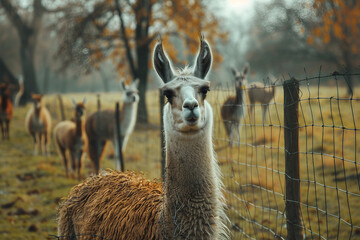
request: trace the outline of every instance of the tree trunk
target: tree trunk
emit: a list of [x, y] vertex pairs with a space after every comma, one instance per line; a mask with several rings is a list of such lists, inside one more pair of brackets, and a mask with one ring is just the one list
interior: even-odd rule
[[39, 93], [38, 87], [37, 85], [35, 69], [34, 62], [34, 56], [33, 54], [35, 46], [29, 45], [31, 44], [25, 45], [23, 42], [20, 49], [21, 63], [22, 67], [22, 71], [24, 78], [24, 93], [21, 98], [20, 103], [20, 105], [24, 105], [29, 101], [31, 100], [31, 94], [34, 93]]
[[43, 83], [43, 94], [44, 94], [48, 93], [48, 89], [50, 76], [50, 70], [49, 66], [45, 66], [44, 74]]
[[147, 44], [137, 48], [138, 70], [138, 76], [140, 81], [139, 86], [139, 96], [140, 98], [138, 108], [137, 120], [139, 123], [146, 124], [148, 123], [148, 113], [146, 103], [146, 95], [147, 85], [148, 69], [149, 47]]

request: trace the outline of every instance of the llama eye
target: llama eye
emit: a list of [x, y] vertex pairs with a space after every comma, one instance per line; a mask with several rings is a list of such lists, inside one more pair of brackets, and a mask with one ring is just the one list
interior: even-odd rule
[[175, 95], [173, 91], [171, 90], [165, 90], [164, 89], [163, 94], [167, 99], [170, 104], [172, 103], [172, 100]]
[[205, 87], [201, 87], [199, 93], [201, 93], [203, 98], [204, 100], [206, 96], [208, 91], [210, 91], [210, 88], [207, 86], [203, 86]]

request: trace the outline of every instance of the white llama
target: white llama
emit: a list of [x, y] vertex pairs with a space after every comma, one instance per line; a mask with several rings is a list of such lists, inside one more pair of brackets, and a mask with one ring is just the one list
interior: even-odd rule
[[226, 225], [227, 219], [224, 210], [225, 204], [219, 167], [214, 152], [212, 140], [213, 122], [213, 113], [210, 104], [205, 100], [210, 84], [205, 78], [209, 71], [212, 63], [212, 56], [210, 47], [205, 40], [201, 38], [201, 47], [197, 57], [196, 63], [193, 69], [187, 68], [175, 72], [163, 50], [161, 41], [156, 44], [153, 57], [154, 68], [163, 82], [162, 91], [169, 101], [164, 107], [164, 131], [166, 142], [166, 169], [164, 185], [158, 183], [145, 180], [135, 173], [108, 172], [96, 176], [73, 188], [65, 202], [60, 206], [59, 231], [59, 236], [65, 236], [84, 235], [99, 236], [106, 239], [170, 239], [215, 240], [228, 238]]

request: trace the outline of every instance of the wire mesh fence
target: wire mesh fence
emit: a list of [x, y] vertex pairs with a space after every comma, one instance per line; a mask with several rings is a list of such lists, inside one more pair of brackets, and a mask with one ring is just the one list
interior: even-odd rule
[[[250, 103], [245, 96], [245, 115], [239, 123], [239, 139], [235, 134], [231, 137], [227, 134], [221, 114], [221, 109], [226, 99], [235, 95], [235, 88], [231, 85], [225, 87], [213, 86], [208, 97], [214, 112], [214, 142], [218, 160], [222, 170], [229, 216], [231, 224], [231, 239], [295, 239], [299, 238], [312, 239], [353, 239], [360, 238], [360, 182], [358, 157], [360, 153], [359, 139], [360, 103], [357, 88], [353, 89], [355, 95], [348, 95], [346, 80], [349, 75], [335, 74], [303, 79], [296, 81], [299, 85], [298, 95], [291, 92], [287, 100], [284, 95], [289, 87], [284, 80], [272, 86], [265, 84], [264, 89], [273, 90], [275, 94], [270, 103]], [[148, 92], [151, 101], [149, 115], [150, 127], [136, 130], [131, 138], [125, 156], [137, 156], [139, 148], [146, 149], [139, 158], [149, 159], [148, 167], [157, 171], [151, 177], [161, 177], [161, 160], [163, 156], [161, 150], [161, 139], [159, 91]], [[298, 200], [288, 197], [291, 191], [298, 192]], [[289, 231], [297, 231], [297, 238], [289, 238]], [[103, 239], [99, 236], [84, 236], [84, 239]], [[243, 90], [247, 97], [251, 88], [250, 85]], [[59, 239], [67, 239], [66, 236], [52, 236]], [[263, 121], [262, 117], [264, 109], [268, 108]], [[295, 206], [295, 214], [288, 209]], [[353, 73], [352, 77], [360, 76]], [[249, 112], [252, 105], [253, 111]]]
[[[307, 239], [347, 239], [360, 237], [359, 198], [359, 191], [358, 156], [360, 148], [357, 142], [359, 135], [357, 124], [360, 118], [359, 98], [347, 94], [347, 89], [344, 78], [349, 76], [337, 74], [326, 76], [321, 76], [299, 80], [300, 88], [299, 96], [292, 96], [295, 101], [288, 103], [284, 102], [285, 85], [280, 83], [275, 86], [275, 96], [269, 104], [268, 110], [264, 123], [261, 117], [263, 104], [257, 102], [254, 112], [245, 116], [240, 123], [240, 141], [233, 140], [233, 145], [229, 146], [230, 141], [223, 128], [223, 120], [220, 116], [220, 108], [227, 97], [235, 94], [234, 90], [222, 89], [216, 89], [214, 99], [215, 118], [217, 122], [215, 132], [218, 158], [223, 171], [230, 217], [232, 225], [233, 239], [298, 239], [289, 237], [290, 225], [294, 224]], [[298, 107], [297, 122], [293, 123], [296, 127], [291, 129], [286, 124], [285, 108], [291, 109]], [[289, 190], [287, 186], [289, 180], [299, 184], [300, 202], [288, 199]], [[287, 208], [293, 203], [299, 205], [299, 222], [293, 219]], [[288, 129], [293, 130], [289, 135], [299, 140], [297, 150], [289, 153], [287, 145], [296, 145], [292, 138], [283, 138]], [[286, 154], [292, 157], [298, 154], [299, 164], [290, 161], [290, 165], [286, 164]], [[296, 170], [299, 177], [295, 178], [289, 175], [290, 170]], [[250, 104], [246, 103], [246, 108], [250, 109]], [[251, 86], [244, 90], [249, 91]]]

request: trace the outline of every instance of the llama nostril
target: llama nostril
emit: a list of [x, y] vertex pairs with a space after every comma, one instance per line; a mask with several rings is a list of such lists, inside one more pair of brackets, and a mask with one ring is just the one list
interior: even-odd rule
[[186, 108], [190, 110], [194, 110], [194, 108], [198, 107], [198, 105], [197, 101], [187, 101], [183, 104], [183, 108]]

